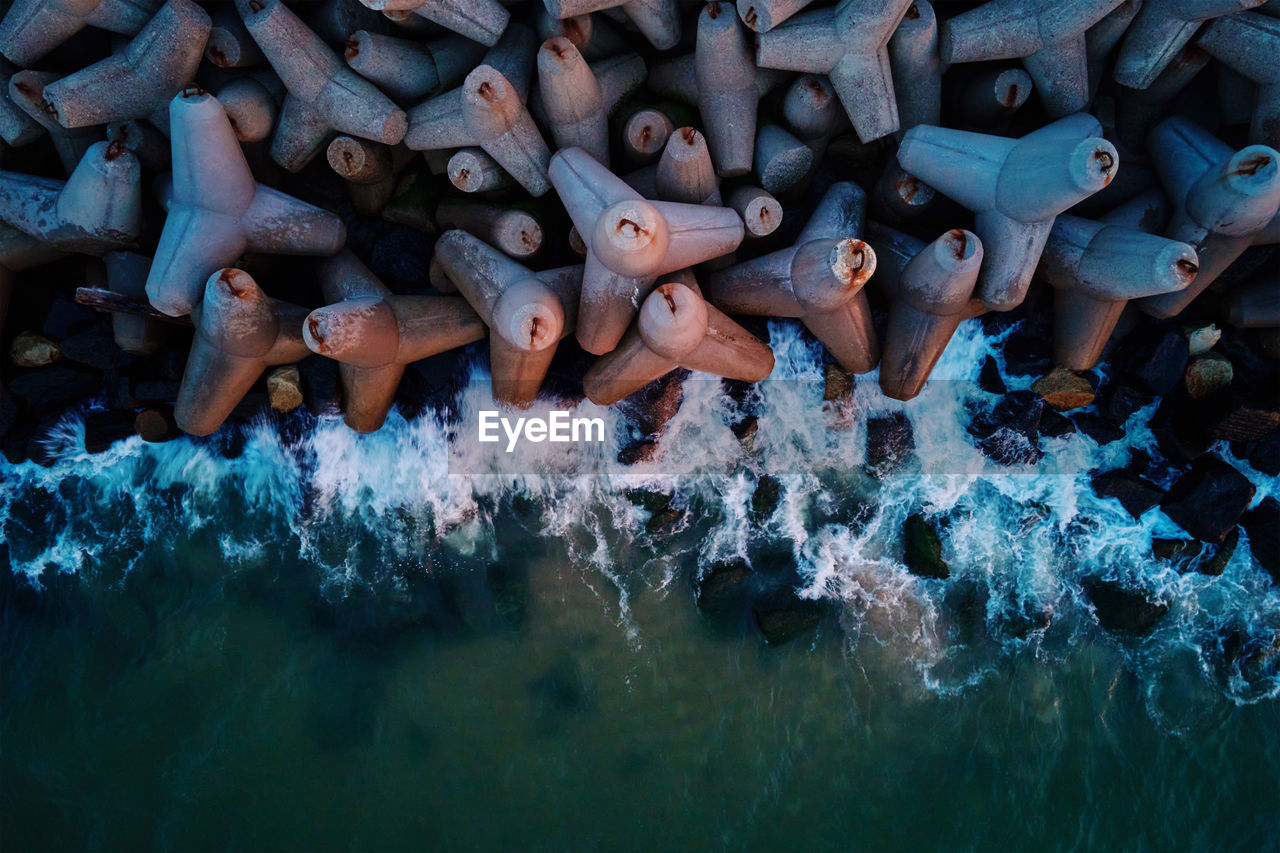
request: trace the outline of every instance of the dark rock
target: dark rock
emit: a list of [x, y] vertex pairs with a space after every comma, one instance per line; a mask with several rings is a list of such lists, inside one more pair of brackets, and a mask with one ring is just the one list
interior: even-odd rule
[[333, 415], [341, 412], [341, 395], [338, 362], [319, 356], [312, 356], [304, 359], [298, 364], [306, 406], [313, 415]]
[[1150, 601], [1144, 594], [1126, 589], [1114, 581], [1090, 580], [1083, 585], [1085, 592], [1095, 608], [1098, 620], [1106, 630], [1140, 635], [1150, 633], [1169, 610], [1167, 605]]
[[1047, 409], [1043, 412], [1039, 428], [1040, 437], [1053, 438], [1063, 437], [1076, 433], [1076, 425], [1067, 417], [1052, 409]]
[[651, 439], [642, 439], [626, 446], [619, 451], [617, 458], [620, 464], [629, 465], [651, 460], [657, 454], [657, 442]]
[[1184, 384], [1189, 395], [1194, 399], [1203, 398], [1226, 388], [1231, 384], [1233, 377], [1233, 369], [1230, 361], [1216, 352], [1208, 354], [1192, 359], [1187, 367], [1184, 379]]
[[681, 369], [671, 372], [647, 385], [627, 398], [623, 404], [627, 413], [635, 422], [641, 434], [650, 437], [657, 437], [669, 421], [678, 411], [683, 398], [683, 380], [688, 376], [689, 371]]
[[1032, 390], [1021, 390], [1008, 393], [990, 410], [973, 417], [967, 429], [970, 434], [978, 438], [989, 438], [1002, 429], [1007, 429], [1020, 434], [1033, 441], [1038, 435], [1039, 426], [1045, 407], [1044, 400]]
[[1151, 401], [1150, 396], [1127, 384], [1112, 383], [1097, 401], [1098, 414], [1116, 426], [1123, 426], [1134, 413]]
[[1139, 385], [1154, 394], [1163, 395], [1171, 393], [1182, 381], [1190, 355], [1188, 343], [1181, 333], [1172, 329], [1167, 331], [1153, 343], [1148, 343], [1128, 351], [1120, 366], [1138, 381]]
[[428, 268], [431, 256], [432, 242], [425, 234], [409, 228], [400, 228], [380, 238], [374, 246], [369, 266], [374, 273], [388, 283], [420, 288], [428, 282]]
[[1195, 461], [1190, 469], [1175, 482], [1160, 502], [1166, 515], [1190, 534], [1204, 541], [1222, 543], [1238, 522], [1251, 501], [1256, 490], [1253, 484], [1235, 468], [1217, 457], [1205, 456]]
[[1268, 573], [1276, 584], [1280, 584], [1280, 501], [1273, 497], [1268, 497], [1242, 516], [1241, 522], [1248, 537], [1251, 552], [1257, 564]]
[[97, 312], [68, 298], [60, 298], [55, 301], [46, 314], [42, 329], [45, 334], [57, 339], [63, 339], [75, 334], [91, 329], [98, 321]]
[[947, 579], [950, 575], [949, 568], [941, 555], [941, 539], [934, 525], [921, 514], [917, 513], [909, 516], [904, 524], [904, 562], [911, 573], [917, 576], [934, 579]]
[[1007, 387], [1001, 375], [998, 362], [992, 355], [986, 355], [978, 379], [978, 385], [981, 390], [995, 394], [1003, 394], [1007, 392]]
[[671, 495], [647, 489], [630, 489], [624, 495], [632, 504], [652, 513], [659, 512], [669, 508], [671, 501]]
[[1020, 332], [1010, 336], [1006, 341], [1003, 348], [1005, 374], [1012, 376], [1040, 376], [1052, 369], [1051, 347], [1049, 339], [1029, 332]]
[[179, 381], [157, 380], [150, 380], [146, 381], [140, 381], [135, 384], [133, 393], [135, 398], [141, 401], [156, 402], [173, 402], [177, 400], [181, 385]]
[[714, 565], [698, 580], [696, 587], [696, 601], [699, 608], [704, 610], [718, 608], [737, 600], [744, 598], [748, 591], [754, 573], [750, 565], [744, 560], [736, 559], [731, 561]]
[[891, 473], [900, 467], [911, 455], [914, 449], [914, 438], [911, 422], [903, 412], [895, 412], [890, 415], [871, 418], [867, 423], [867, 435], [866, 454], [867, 464], [875, 475], [880, 476]]
[[166, 406], [158, 406], [143, 409], [134, 418], [134, 428], [137, 434], [146, 442], [157, 443], [170, 440], [179, 434], [173, 414], [172, 407]]
[[109, 448], [115, 441], [123, 439], [135, 434], [134, 417], [133, 412], [105, 411], [94, 411], [87, 414], [84, 421], [85, 431], [84, 443], [86, 451], [91, 454], [101, 453]]
[[1280, 430], [1274, 430], [1251, 444], [1247, 452], [1247, 458], [1251, 466], [1261, 473], [1274, 477], [1280, 476]]
[[38, 414], [51, 413], [94, 396], [100, 387], [102, 377], [98, 374], [60, 365], [53, 366], [25, 373], [12, 379], [9, 384], [10, 392]]
[[1137, 518], [1159, 503], [1165, 491], [1149, 480], [1124, 469], [1118, 469], [1098, 474], [1092, 478], [1093, 489], [1100, 497], [1117, 499], [1129, 514]]
[[17, 408], [6, 387], [0, 384], [0, 437], [7, 435], [9, 431], [13, 426], [17, 413]]
[[1089, 412], [1074, 414], [1073, 420], [1077, 428], [1100, 445], [1104, 445], [1120, 439], [1124, 437], [1124, 431], [1099, 415]]
[[106, 370], [128, 366], [137, 360], [137, 356], [120, 349], [109, 332], [94, 329], [62, 339], [60, 343], [63, 357], [95, 369]]
[[1155, 558], [1176, 563], [1190, 562], [1200, 556], [1204, 549], [1204, 544], [1198, 540], [1155, 538], [1152, 543], [1152, 553]]
[[1181, 391], [1163, 399], [1149, 423], [1160, 452], [1175, 465], [1186, 465], [1208, 452], [1214, 443], [1210, 436], [1208, 420], [1214, 408], [1213, 404], [1205, 401], [1195, 401]]
[[1239, 543], [1239, 527], [1231, 529], [1220, 545], [1209, 545], [1209, 552], [1194, 563], [1195, 570], [1203, 574], [1220, 577], [1233, 555]]
[[772, 515], [778, 505], [781, 495], [781, 485], [778, 479], [770, 475], [765, 475], [760, 477], [752, 497], [751, 510], [753, 518], [759, 521], [763, 521]]
[[972, 644], [983, 636], [990, 593], [986, 585], [966, 579], [950, 585], [944, 596], [944, 609], [950, 615], [953, 629], [959, 642]]
[[753, 415], [749, 415], [731, 425], [731, 430], [736, 438], [741, 442], [746, 443], [755, 435], [758, 430], [758, 418]]
[[827, 606], [824, 602], [800, 598], [792, 589], [777, 589], [763, 595], [754, 602], [753, 611], [758, 627], [769, 645], [780, 645], [792, 640], [818, 625], [826, 614]]

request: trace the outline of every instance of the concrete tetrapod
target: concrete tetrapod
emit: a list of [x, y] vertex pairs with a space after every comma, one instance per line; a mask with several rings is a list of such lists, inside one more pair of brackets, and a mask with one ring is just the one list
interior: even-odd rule
[[677, 130], [668, 140], [654, 174], [654, 183], [657, 196], [663, 200], [694, 204], [723, 206], [718, 179], [710, 158], [708, 147], [702, 134], [692, 127], [685, 127]]
[[889, 41], [888, 50], [895, 81], [895, 93], [901, 131], [920, 124], [939, 125], [941, 121], [941, 77], [945, 66], [940, 58], [938, 23], [932, 4], [926, 0], [916, 0], [909, 7]]
[[876, 253], [855, 235], [860, 232], [866, 204], [866, 194], [853, 183], [833, 184], [793, 246], [711, 274], [706, 295], [718, 307], [730, 313], [800, 318], [844, 369], [857, 373], [870, 372], [879, 360], [879, 351], [866, 294], [861, 290], [876, 269]]
[[587, 398], [600, 405], [610, 405], [628, 396], [654, 380], [680, 367], [749, 382], [762, 382], [772, 371], [775, 362], [772, 350], [684, 284], [669, 282], [656, 287], [643, 302], [636, 319], [616, 349], [600, 358], [584, 375], [583, 385]]
[[[148, 256], [126, 251], [105, 253], [103, 257], [109, 289], [113, 292], [133, 297], [145, 298], [145, 283], [151, 260]], [[124, 351], [141, 355], [149, 355], [159, 347], [163, 335], [162, 324], [149, 318], [123, 312], [114, 312], [111, 316], [114, 341]]]
[[547, 39], [538, 51], [537, 62], [539, 87], [542, 103], [556, 148], [581, 147], [601, 163], [610, 163], [607, 117], [599, 85], [591, 68], [570, 40], [563, 37]]
[[1193, 282], [1179, 291], [1143, 298], [1138, 304], [1148, 315], [1164, 318], [1176, 316], [1200, 294], [1270, 226], [1280, 207], [1280, 153], [1266, 146], [1252, 145], [1233, 153], [1230, 147], [1188, 119], [1176, 117], [1163, 121], [1152, 130], [1147, 144], [1162, 184], [1176, 208], [1164, 236], [1193, 245], [1198, 256], [1199, 270]]
[[756, 85], [756, 67], [748, 43], [746, 30], [730, 3], [713, 1], [706, 4], [699, 15], [694, 60], [697, 83], [697, 101], [712, 159], [719, 174], [724, 177], [745, 174], [753, 164], [756, 120], [759, 95]]
[[324, 262], [320, 275], [322, 294], [331, 304], [311, 311], [298, 327], [306, 349], [339, 362], [344, 401], [343, 406], [345, 424], [359, 432], [372, 432], [382, 427], [407, 364], [484, 338], [485, 325], [465, 301], [457, 296], [414, 295], [393, 295], [351, 252], [345, 251]]
[[765, 33], [799, 12], [814, 1], [812, 0], [737, 0], [737, 9], [744, 23], [753, 30], [759, 33]]
[[1258, 86], [1253, 110], [1249, 141], [1280, 148], [1280, 20], [1260, 13], [1243, 12], [1218, 18], [1209, 25], [1196, 41], [1197, 45], [1244, 76], [1255, 82]]
[[544, 6], [535, 11], [534, 28], [541, 40], [557, 37], [565, 37], [571, 41], [586, 60], [593, 61], [626, 52], [627, 44], [602, 15], [589, 13], [560, 19], [552, 16]]
[[982, 242], [972, 233], [962, 229], [951, 229], [914, 256], [903, 269], [892, 305], [880, 366], [879, 383], [884, 394], [897, 400], [910, 400], [919, 394], [960, 323], [969, 316], [967, 310], [983, 255]]
[[191, 315], [196, 329], [174, 410], [176, 423], [184, 432], [199, 436], [211, 434], [219, 428], [267, 367], [295, 362], [310, 354], [302, 338], [302, 322], [307, 309], [267, 297], [250, 275], [238, 269], [224, 268], [211, 275], [205, 285], [203, 299]]
[[29, 67], [85, 27], [90, 26], [129, 36], [136, 34], [145, 26], [160, 5], [161, 0], [15, 0], [0, 22], [0, 54], [19, 66]]
[[298, 171], [322, 148], [333, 131], [393, 145], [401, 141], [407, 129], [406, 114], [372, 83], [356, 74], [291, 10], [279, 0], [236, 0], [236, 5], [248, 29], [288, 91], [272, 148], [272, 158], [289, 171]]
[[384, 12], [399, 11], [409, 11], [445, 28], [487, 46], [493, 46], [504, 33], [510, 18], [509, 12], [496, 0], [420, 0], [359, 0], [363, 5], [371, 9]]
[[1066, 214], [1057, 218], [1042, 256], [1038, 275], [1055, 287], [1053, 355], [1057, 365], [1078, 371], [1093, 369], [1101, 359], [1102, 353], [1129, 300], [1182, 290], [1195, 279], [1199, 262], [1193, 246], [1148, 233], [1138, 228], [1142, 208], [1127, 205], [1097, 222]]
[[55, 251], [97, 254], [127, 246], [137, 240], [141, 234], [142, 214], [140, 179], [141, 170], [137, 159], [117, 143], [98, 142], [89, 148], [66, 182], [13, 172], [0, 172], [0, 220]]
[[209, 15], [192, 0], [169, 0], [125, 48], [98, 62], [49, 84], [44, 88], [44, 97], [52, 113], [64, 127], [75, 128], [146, 117], [162, 129], [168, 126], [168, 103], [176, 93], [191, 83], [202, 58], [211, 23]]
[[501, 42], [487, 54], [484, 62], [469, 73], [462, 86], [428, 100], [411, 110], [409, 116], [410, 125], [404, 141], [409, 149], [430, 151], [465, 147], [481, 147], [535, 197], [545, 194], [549, 188], [547, 169], [550, 151], [525, 105], [533, 59], [533, 34], [526, 27], [512, 25]]
[[578, 265], [534, 273], [464, 231], [445, 231], [436, 245], [436, 257], [450, 279], [490, 329], [490, 353], [493, 394], [496, 401], [523, 408], [534, 402], [554, 356], [559, 341], [574, 331], [583, 267]]
[[1253, 8], [1262, 4], [1266, 0], [1144, 0], [1141, 8], [1127, 30], [1113, 69], [1113, 78], [1122, 85], [1143, 90], [1152, 83], [1168, 63], [1194, 35], [1204, 21]]
[[680, 41], [681, 29], [677, 0], [543, 0], [547, 12], [554, 18], [565, 19], [607, 9], [620, 8], [657, 50], [667, 50], [673, 47]]
[[60, 161], [68, 174], [73, 171], [89, 148], [104, 137], [101, 126], [70, 129], [63, 127], [54, 116], [44, 96], [44, 88], [64, 76], [55, 72], [25, 70], [12, 75], [9, 81], [8, 94], [13, 103], [48, 132], [51, 141]]
[[200, 282], [247, 251], [282, 254], [331, 255], [340, 250], [345, 240], [346, 230], [337, 216], [265, 186], [256, 184], [224, 110], [214, 96], [193, 88], [173, 98], [170, 109], [173, 172], [171, 202], [146, 286], [147, 297], [157, 310], [175, 317], [189, 313], [200, 298]]
[[842, 0], [835, 8], [802, 13], [778, 28], [759, 34], [756, 62], [761, 67], [828, 75], [861, 141], [869, 142], [899, 130], [899, 118], [887, 44], [913, 0]]
[[1018, 58], [1022, 60], [1049, 115], [1059, 117], [1082, 111], [1090, 101], [1086, 31], [1118, 7], [1123, 0], [1080, 0], [1066, 4], [1059, 0], [993, 0], [947, 20], [942, 26], [940, 36], [940, 55], [944, 65], [982, 61]]
[[402, 104], [416, 101], [460, 84], [467, 74], [483, 57], [484, 49], [474, 41], [460, 36], [451, 37], [424, 44], [406, 39], [359, 30], [351, 34], [347, 41], [344, 56], [349, 66], [360, 75], [373, 82], [388, 95]]
[[584, 349], [596, 355], [607, 353], [617, 346], [635, 313], [658, 277], [727, 254], [737, 248], [744, 236], [744, 224], [736, 212], [729, 208], [647, 200], [578, 147], [558, 151], [551, 161], [550, 178], [588, 250], [580, 300], [577, 338]]
[[902, 168], [976, 213], [974, 231], [984, 244], [985, 262], [979, 278], [979, 294], [991, 310], [1009, 311], [1022, 302], [1056, 215], [1105, 187], [1118, 171], [1118, 155], [1111, 144], [1099, 136], [1101, 128], [1097, 120], [1085, 113], [1062, 118], [1017, 140], [1002, 137], [923, 125], [908, 130], [897, 155]]

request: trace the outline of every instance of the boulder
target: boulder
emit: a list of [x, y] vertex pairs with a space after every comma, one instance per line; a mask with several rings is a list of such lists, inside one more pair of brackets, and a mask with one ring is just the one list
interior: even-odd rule
[[1051, 346], [1048, 338], [1023, 329], [1007, 338], [1002, 349], [1004, 360], [1004, 374], [1011, 376], [1040, 376], [1052, 369]]
[[1040, 436], [1046, 438], [1056, 438], [1068, 436], [1076, 433], [1076, 425], [1067, 417], [1052, 409], [1046, 409], [1042, 415], [1039, 431]]
[[17, 415], [17, 408], [7, 388], [0, 384], [0, 437], [7, 435], [9, 431], [13, 426]]
[[752, 440], [759, 428], [758, 419], [755, 415], [749, 415], [731, 425], [731, 430], [736, 438], [746, 447], [750, 448], [753, 442]]
[[135, 383], [133, 391], [134, 396], [137, 400], [153, 402], [167, 402], [171, 403], [176, 401], [182, 384], [178, 381], [162, 380], [147, 380]]
[[650, 461], [656, 457], [658, 449], [657, 442], [652, 439], [641, 439], [622, 448], [617, 455], [617, 459], [620, 464], [629, 465]]
[[891, 473], [900, 467], [912, 455], [914, 448], [913, 428], [911, 422], [903, 412], [895, 412], [889, 415], [870, 418], [867, 422], [866, 460], [871, 472], [878, 477]]
[[99, 374], [66, 367], [59, 364], [27, 372], [10, 380], [9, 388], [12, 394], [25, 403], [38, 414], [45, 414], [57, 411], [91, 397], [97, 393], [102, 381]]
[[1162, 509], [1168, 517], [1193, 536], [1207, 542], [1223, 543], [1228, 535], [1235, 527], [1257, 491], [1251, 481], [1235, 468], [1217, 457], [1204, 456], [1197, 459], [1192, 465], [1172, 486], [1161, 501]]
[[1101, 417], [1118, 426], [1123, 426], [1134, 413], [1151, 402], [1151, 396], [1132, 386], [1119, 382], [1112, 382], [1097, 401], [1097, 411]]
[[135, 415], [131, 412], [109, 411], [94, 411], [87, 414], [84, 422], [85, 432], [84, 443], [86, 451], [91, 454], [103, 453], [115, 442], [135, 434]]
[[1003, 394], [1007, 392], [1007, 387], [1000, 372], [999, 364], [993, 356], [986, 355], [978, 377], [978, 385], [981, 390], [995, 394]]
[[60, 344], [63, 355], [68, 359], [99, 370], [117, 369], [134, 363], [138, 357], [121, 349], [116, 343], [109, 329], [94, 328], [62, 339]]
[[1084, 591], [1093, 605], [1100, 624], [1109, 631], [1141, 635], [1150, 633], [1169, 610], [1167, 605], [1149, 600], [1145, 594], [1127, 589], [1114, 581], [1090, 580], [1084, 584]]
[[10, 360], [16, 366], [22, 368], [34, 368], [47, 366], [59, 360], [62, 356], [62, 351], [55, 341], [43, 335], [32, 332], [22, 332], [15, 336], [10, 347]]
[[267, 372], [266, 383], [269, 403], [272, 409], [284, 413], [292, 412], [302, 406], [304, 401], [301, 376], [296, 363], [273, 367]]
[[763, 475], [759, 479], [752, 497], [751, 506], [751, 515], [758, 523], [767, 520], [774, 512], [781, 498], [781, 485], [779, 480], [771, 475]]
[[318, 416], [335, 415], [341, 413], [341, 394], [338, 362], [331, 359], [317, 355], [303, 359], [298, 365], [304, 400], [309, 412]]
[[777, 589], [763, 595], [754, 602], [752, 608], [757, 625], [769, 645], [780, 645], [792, 640], [817, 626], [827, 613], [828, 605], [821, 601], [800, 598], [792, 589]]
[[1056, 367], [1032, 384], [1032, 389], [1042, 397], [1047, 405], [1057, 411], [1065, 411], [1089, 405], [1095, 400], [1095, 391], [1088, 379], [1062, 367]]
[[1084, 412], [1073, 415], [1073, 421], [1079, 431], [1087, 435], [1100, 445], [1104, 445], [1123, 438], [1125, 433], [1122, 429], [1096, 413]]
[[1274, 477], [1280, 476], [1280, 430], [1273, 430], [1248, 446], [1247, 457], [1249, 464], [1259, 472]]
[[90, 329], [99, 322], [99, 315], [92, 309], [69, 298], [59, 297], [53, 303], [45, 315], [41, 330], [46, 335], [59, 340]]
[[1280, 585], [1280, 502], [1274, 497], [1268, 497], [1242, 516], [1241, 522], [1248, 537], [1251, 552], [1257, 564], [1270, 575], [1274, 583]]
[[696, 603], [701, 610], [712, 610], [742, 599], [747, 595], [754, 573], [751, 567], [745, 560], [736, 559], [730, 561], [716, 564], [707, 570], [696, 582]]
[[1128, 351], [1121, 365], [1145, 390], [1158, 395], [1169, 394], [1182, 380], [1190, 353], [1187, 339], [1175, 330], [1168, 330], [1154, 342], [1147, 342]]
[[1233, 370], [1230, 360], [1214, 352], [1192, 359], [1188, 364], [1183, 380], [1188, 393], [1194, 399], [1200, 399], [1230, 386], [1233, 378]]
[[1128, 470], [1116, 469], [1096, 475], [1092, 478], [1093, 489], [1100, 497], [1116, 499], [1132, 517], [1138, 518], [1161, 501], [1165, 491], [1156, 484]]
[[910, 572], [916, 576], [933, 579], [947, 579], [950, 575], [949, 568], [941, 555], [942, 548], [940, 536], [935, 526], [919, 512], [908, 517], [904, 525], [904, 562]]
[[179, 433], [173, 416], [172, 407], [168, 406], [158, 406], [141, 409], [134, 418], [134, 430], [144, 441], [155, 443], [164, 442], [176, 437]]

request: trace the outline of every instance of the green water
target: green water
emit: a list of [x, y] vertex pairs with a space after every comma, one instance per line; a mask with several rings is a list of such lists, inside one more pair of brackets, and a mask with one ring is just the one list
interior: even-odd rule
[[3, 621], [0, 824], [4, 849], [750, 849], [1276, 849], [1280, 844], [1280, 708], [1274, 700], [1237, 708], [1209, 687], [1191, 665], [1154, 683], [1100, 630], [1075, 632], [1068, 653], [1053, 655], [1036, 646], [992, 656], [972, 686], [940, 693], [922, 679], [918, 649], [909, 636], [872, 630], [901, 615], [873, 607], [853, 626], [837, 612], [814, 633], [783, 647], [768, 647], [749, 625], [711, 623], [698, 613], [687, 579], [629, 584], [625, 612], [616, 586], [552, 547], [526, 548], [527, 563], [466, 570], [432, 586], [414, 618], [395, 618], [397, 597], [348, 595], [326, 605], [305, 567], [263, 559], [225, 565], [207, 535], [150, 551], [126, 580], [101, 569], [61, 584], [37, 601], [12, 593]]

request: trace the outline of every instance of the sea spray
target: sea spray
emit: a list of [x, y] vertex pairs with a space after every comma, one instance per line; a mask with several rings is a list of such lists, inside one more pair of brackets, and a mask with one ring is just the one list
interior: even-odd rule
[[[616, 456], [636, 435], [619, 407], [541, 398], [525, 415], [544, 418], [557, 409], [605, 421], [604, 442], [522, 444], [514, 466], [473, 440], [479, 413], [494, 406], [484, 367], [477, 365], [452, 406], [406, 419], [393, 410], [383, 430], [361, 436], [335, 418], [269, 417], [204, 438], [150, 445], [132, 437], [91, 456], [79, 417], [67, 417], [47, 438], [51, 466], [1, 463], [0, 519], [12, 569], [39, 583], [51, 572], [94, 572], [109, 561], [128, 571], [145, 552], [196, 536], [210, 536], [229, 571], [302, 558], [318, 594], [339, 605], [352, 594], [398, 596], [420, 576], [470, 572], [520, 559], [519, 541], [551, 542], [569, 558], [571, 575], [592, 588], [637, 649], [645, 644], [645, 628], [631, 613], [636, 592], [668, 597], [667, 607], [683, 607], [678, 580], [735, 559], [767, 564], [785, 554], [802, 596], [836, 602], [838, 627], [854, 657], [870, 642], [901, 658], [903, 676], [936, 693], [961, 692], [1000, 671], [1000, 660], [1030, 652], [1051, 669], [1075, 653], [1081, 632], [1098, 633], [1084, 582], [1101, 577], [1144, 592], [1170, 610], [1148, 637], [1114, 639], [1143, 683], [1151, 716], [1178, 731], [1215, 695], [1243, 704], [1280, 695], [1280, 676], [1241, 664], [1243, 652], [1280, 632], [1280, 593], [1254, 564], [1243, 540], [1219, 577], [1179, 572], [1151, 555], [1152, 538], [1183, 535], [1156, 507], [1135, 519], [1114, 501], [1094, 494], [1088, 473], [1125, 465], [1135, 450], [1159, 458], [1147, 406], [1129, 418], [1125, 439], [1101, 446], [1081, 432], [1040, 441], [1044, 456], [1035, 466], [1001, 466], [984, 455], [965, 431], [975, 408], [997, 400], [975, 384], [979, 368], [1001, 341], [974, 321], [961, 325], [920, 397], [906, 404], [881, 395], [874, 372], [854, 385], [854, 427], [842, 430], [823, 408], [822, 351], [795, 321], [771, 321], [768, 334], [778, 363], [771, 379], [736, 395], [715, 378], [694, 373], [683, 380], [683, 400], [650, 459], [626, 466]], [[867, 417], [905, 414], [914, 436], [914, 454], [879, 480], [867, 468]], [[903, 561], [902, 524], [917, 512], [936, 524], [952, 577], [944, 582], [910, 575]], [[1260, 489], [1255, 501], [1278, 491], [1272, 480], [1228, 456]], [[738, 441], [731, 426], [750, 414], [759, 425], [749, 442]], [[663, 496], [670, 509], [664, 518], [635, 498], [642, 493]], [[776, 503], [754, 500], [766, 477], [779, 485]], [[1010, 377], [1013, 390], [1030, 382]]]

